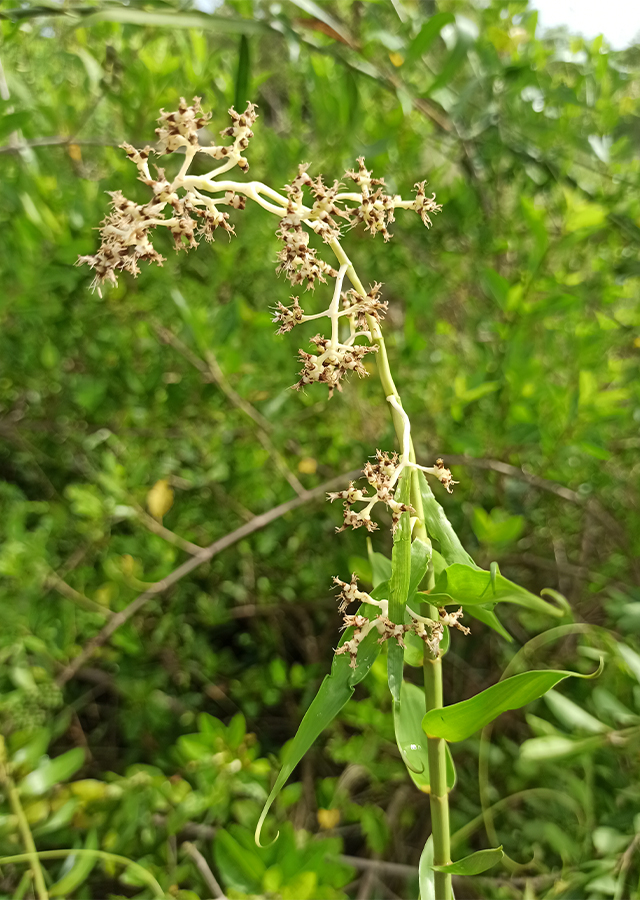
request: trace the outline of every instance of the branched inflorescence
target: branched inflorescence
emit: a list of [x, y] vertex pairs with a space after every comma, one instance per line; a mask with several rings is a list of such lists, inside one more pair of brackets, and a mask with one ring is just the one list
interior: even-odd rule
[[[384, 193], [384, 179], [374, 178], [360, 157], [357, 170], [344, 173], [358, 190], [344, 193], [340, 181], [327, 186], [320, 175], [313, 179], [304, 163], [282, 194], [259, 182], [235, 182], [222, 177], [235, 166], [244, 174], [250, 168], [245, 155], [257, 115], [255, 105], [250, 103], [242, 114], [230, 109], [232, 124], [220, 133], [231, 142], [219, 145], [200, 142], [212, 114], [204, 113], [197, 97], [190, 106], [182, 98], [176, 112], [161, 111], [156, 146], [139, 150], [128, 144], [121, 145], [138, 170], [140, 180], [152, 190], [153, 198], [142, 205], [128, 199], [119, 191], [111, 192], [111, 211], [100, 227], [101, 244], [96, 254], [79, 257], [78, 262], [88, 264], [95, 272], [93, 286], [99, 290], [106, 280], [116, 285], [118, 273], [140, 274], [139, 262], [165, 262], [151, 240], [152, 231], [162, 226], [171, 232], [176, 250], [195, 248], [202, 237], [211, 242], [217, 229], [234, 234], [227, 208], [242, 210], [248, 197], [279, 218], [277, 234], [283, 245], [277, 256], [277, 273], [283, 273], [294, 286], [303, 285], [309, 289], [332, 278], [341, 280], [345, 277], [310, 245], [312, 233], [331, 246], [341, 238], [343, 228], [362, 223], [369, 232], [391, 238], [387, 225], [393, 221], [396, 208], [416, 211], [427, 226], [431, 224], [430, 214], [440, 211], [434, 195], [427, 197], [424, 182], [415, 186], [416, 198], [408, 201]], [[316, 382], [327, 384], [330, 397], [348, 372], [368, 375], [362, 359], [375, 350], [369, 325], [381, 321], [388, 305], [379, 299], [380, 286], [376, 284], [367, 294], [352, 289], [343, 294], [338, 290], [329, 308], [325, 312], [306, 315], [295, 296], [289, 309], [278, 302], [274, 319], [282, 333], [310, 319], [329, 318], [332, 332], [328, 337], [319, 334], [312, 338], [313, 352], [298, 351], [303, 366], [296, 388]], [[164, 156], [184, 150], [183, 161], [177, 174], [171, 180], [157, 165], [152, 176], [149, 165], [152, 155]], [[189, 173], [196, 153], [220, 162], [220, 166], [201, 176]]]
[[[255, 104], [249, 103], [242, 114], [230, 108], [231, 125], [220, 133], [228, 142], [220, 145], [202, 142], [211, 114], [203, 112], [197, 96], [190, 106], [182, 97], [177, 111], [160, 113], [156, 146], [138, 150], [129, 144], [121, 145], [153, 197], [142, 205], [128, 199], [119, 191], [111, 192], [111, 210], [100, 226], [101, 245], [95, 254], [79, 257], [78, 264], [88, 264], [94, 271], [93, 287], [99, 290], [106, 281], [116, 284], [118, 273], [140, 274], [139, 262], [165, 262], [150, 240], [155, 228], [164, 227], [172, 234], [175, 250], [195, 248], [201, 238], [211, 242], [220, 228], [230, 236], [235, 233], [227, 210], [243, 210], [248, 198], [279, 218], [277, 235], [283, 245], [277, 256], [277, 272], [285, 275], [293, 286], [303, 285], [307, 290], [334, 278], [334, 287], [329, 306], [321, 312], [306, 312], [295, 295], [288, 307], [277, 301], [273, 319], [281, 335], [304, 323], [320, 319], [329, 319], [329, 336], [319, 333], [310, 339], [312, 351], [298, 350], [302, 367], [295, 388], [300, 389], [317, 381], [327, 386], [330, 398], [350, 371], [362, 376], [369, 374], [364, 359], [383, 345], [380, 325], [389, 303], [381, 298], [381, 285], [377, 283], [366, 290], [341, 246], [342, 231], [360, 224], [374, 236], [380, 233], [387, 242], [397, 209], [413, 210], [429, 228], [432, 215], [440, 211], [434, 195], [427, 196], [424, 181], [415, 185], [415, 198], [408, 200], [386, 193], [384, 179], [373, 177], [360, 156], [357, 169], [344, 172], [353, 189], [346, 190], [338, 180], [327, 186], [321, 176], [310, 177], [307, 164], [300, 165], [297, 174], [281, 193], [260, 182], [230, 180], [225, 173], [236, 167], [245, 175], [250, 167], [245, 155], [257, 116]], [[344, 500], [344, 521], [338, 532], [348, 527], [377, 529], [370, 512], [379, 501], [390, 510], [394, 531], [403, 513], [416, 513], [410, 505], [396, 501], [394, 491], [405, 468], [417, 468], [436, 477], [449, 492], [455, 482], [440, 458], [433, 467], [418, 466], [410, 453], [410, 424], [395, 393], [386, 398], [406, 423], [401, 456], [377, 451], [375, 461], [366, 463], [363, 474], [370, 488], [358, 489], [352, 481], [347, 490], [330, 494], [328, 498]], [[380, 615], [371, 621], [362, 615], [345, 616], [345, 625], [354, 626], [354, 636], [336, 652], [350, 652], [353, 667], [358, 644], [374, 626], [381, 633], [380, 641], [393, 637], [401, 643], [403, 634], [412, 629], [436, 652], [444, 624], [456, 625], [457, 613], [436, 623], [415, 616], [409, 625], [395, 625], [388, 620], [388, 601], [376, 601], [356, 589], [353, 579], [350, 587], [342, 584], [341, 607], [355, 598], [380, 608]], [[182, 152], [179, 171], [170, 179], [163, 168], [148, 166], [153, 155], [161, 157]], [[196, 154], [213, 159], [219, 164], [205, 175], [190, 172]], [[325, 260], [311, 243], [312, 237], [335, 256], [338, 268]], [[353, 287], [342, 290], [347, 273]]]
[[[469, 629], [459, 623], [462, 613], [461, 608], [454, 613], [449, 613], [443, 608], [439, 610], [440, 619], [436, 621], [420, 616], [407, 606], [409, 621], [402, 624], [393, 623], [388, 616], [389, 601], [386, 599], [376, 600], [367, 593], [358, 589], [356, 576], [354, 573], [349, 584], [334, 576], [333, 582], [340, 590], [338, 595], [339, 611], [343, 616], [343, 629], [353, 628], [352, 637], [335, 650], [336, 655], [350, 654], [350, 668], [356, 668], [358, 647], [372, 630], [376, 629], [379, 634], [378, 642], [382, 643], [390, 639], [396, 640], [400, 646], [404, 648], [404, 635], [410, 632], [419, 637], [426, 645], [432, 656], [437, 656], [445, 627], [454, 627], [466, 634], [470, 633]], [[375, 616], [371, 619], [360, 613], [348, 614], [347, 609], [354, 602], [374, 607], [377, 611]]]

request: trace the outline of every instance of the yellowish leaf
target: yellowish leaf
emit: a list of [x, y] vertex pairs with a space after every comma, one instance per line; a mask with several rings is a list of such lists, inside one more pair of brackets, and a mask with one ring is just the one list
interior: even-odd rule
[[319, 826], [323, 830], [330, 830], [334, 828], [339, 824], [341, 816], [340, 810], [336, 808], [330, 809], [319, 808], [317, 812], [317, 818]]
[[174, 492], [167, 479], [159, 479], [153, 486], [148, 493], [147, 498], [147, 506], [150, 512], [156, 519], [160, 520], [172, 508], [174, 497]]
[[81, 146], [72, 143], [68, 145], [68, 153], [71, 159], [76, 162], [81, 162], [82, 160]]

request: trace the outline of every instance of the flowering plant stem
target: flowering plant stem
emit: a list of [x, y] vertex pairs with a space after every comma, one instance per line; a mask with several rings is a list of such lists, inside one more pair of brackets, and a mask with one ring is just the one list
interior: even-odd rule
[[20, 799], [18, 790], [9, 772], [9, 764], [6, 757], [4, 740], [0, 735], [0, 782], [3, 786], [8, 797], [11, 808], [15, 816], [22, 841], [26, 852], [23, 857], [29, 862], [33, 878], [35, 890], [38, 900], [47, 900], [48, 894], [43, 874], [32, 833]]
[[[440, 458], [433, 467], [417, 465], [410, 424], [394, 382], [380, 322], [389, 305], [380, 299], [380, 284], [367, 291], [341, 243], [341, 219], [389, 239], [388, 227], [397, 209], [416, 211], [427, 228], [440, 207], [425, 191], [425, 182], [415, 184], [413, 200], [385, 193], [384, 179], [374, 178], [360, 157], [357, 170], [344, 173], [358, 189], [344, 192], [339, 181], [327, 186], [321, 176], [311, 179], [304, 164], [282, 194], [262, 182], [221, 179], [234, 166], [245, 174], [249, 167], [244, 155], [257, 114], [252, 103], [241, 115], [231, 108], [232, 125], [220, 133], [233, 141], [225, 145], [200, 145], [199, 132], [209, 120], [196, 97], [191, 107], [182, 98], [178, 111], [160, 114], [157, 147], [137, 150], [126, 143], [123, 148], [154, 196], [147, 204], [136, 204], [117, 191], [112, 193], [112, 210], [100, 227], [102, 242], [97, 254], [79, 259], [95, 270], [94, 286], [116, 281], [119, 271], [138, 275], [138, 261], [164, 262], [148, 237], [158, 227], [168, 228], [178, 250], [196, 247], [200, 236], [211, 242], [217, 229], [235, 233], [224, 207], [241, 211], [249, 199], [279, 219], [279, 269], [294, 284], [312, 288], [332, 277], [335, 281], [331, 302], [323, 312], [306, 313], [295, 296], [289, 308], [278, 302], [274, 319], [282, 335], [302, 323], [323, 318], [330, 319], [330, 336], [317, 335], [310, 340], [316, 352], [298, 351], [303, 364], [296, 390], [316, 382], [326, 385], [330, 397], [349, 373], [369, 374], [362, 361], [366, 354], [376, 353], [378, 373], [401, 453], [376, 452], [376, 462], [366, 462], [363, 473], [368, 485], [362, 490], [351, 481], [347, 490], [330, 493], [328, 498], [344, 500], [344, 528], [378, 529], [370, 510], [380, 502], [391, 512], [394, 536], [390, 578], [369, 594], [359, 589], [355, 574], [348, 584], [335, 576], [346, 632], [336, 652], [330, 675], [325, 678], [291, 745], [256, 829], [256, 840], [272, 802], [302, 755], [347, 701], [371, 667], [383, 642], [389, 640], [388, 681], [399, 723], [396, 738], [405, 727], [401, 690], [403, 683], [405, 635], [422, 640], [426, 720], [413, 724], [426, 732], [427, 755], [420, 760], [421, 771], [406, 766], [422, 778], [419, 786], [430, 794], [433, 853], [421, 873], [422, 899], [452, 900], [448, 793], [456, 779], [439, 720], [456, 714], [443, 709], [442, 656], [453, 627], [467, 635], [470, 630], [457, 622], [464, 610], [447, 614], [446, 605], [457, 604], [457, 597], [441, 591], [429, 602], [435, 583], [431, 537], [439, 542], [441, 565], [471, 588], [456, 590], [468, 600], [470, 614], [500, 631], [486, 587], [486, 576], [467, 555], [422, 475], [433, 475], [450, 493], [454, 481]], [[149, 154], [167, 155], [179, 150], [186, 152], [176, 176], [171, 180], [157, 167], [155, 176], [150, 173]], [[205, 174], [190, 174], [191, 164], [199, 152], [221, 164]], [[338, 268], [334, 268], [309, 245], [313, 233], [333, 252]], [[455, 862], [460, 874], [482, 871], [477, 860]], [[421, 583], [426, 592], [420, 615], [416, 610]], [[492, 865], [503, 854], [500, 848], [490, 851]], [[352, 602], [360, 604], [355, 616], [345, 612]], [[353, 288], [341, 290], [346, 277]]]
[[[446, 779], [446, 742], [441, 738], [427, 737], [427, 742], [431, 790], [429, 794], [434, 851], [434, 865], [447, 865], [450, 861], [449, 792]], [[443, 690], [442, 659], [439, 653], [434, 655], [425, 643], [424, 650], [424, 676], [426, 711], [443, 708]], [[385, 396], [395, 396], [401, 405], [400, 395], [393, 380], [384, 338], [380, 325], [368, 316], [368, 323], [374, 343], [378, 346], [377, 371]], [[430, 544], [425, 522], [417, 468], [411, 471], [411, 505], [418, 516], [413, 528], [413, 537]], [[366, 291], [352, 263], [337, 238], [329, 243], [340, 265], [347, 265], [346, 273], [356, 291], [365, 296]], [[445, 873], [434, 871], [435, 893], [437, 900], [448, 900], [451, 896], [451, 876]], [[390, 404], [391, 415], [399, 445], [403, 447], [405, 424], [403, 417], [394, 406]], [[438, 621], [438, 610], [426, 603], [422, 612], [425, 617]], [[433, 566], [430, 562], [426, 578], [427, 591], [434, 586]], [[409, 438], [409, 458], [414, 464], [416, 460], [413, 442]]]

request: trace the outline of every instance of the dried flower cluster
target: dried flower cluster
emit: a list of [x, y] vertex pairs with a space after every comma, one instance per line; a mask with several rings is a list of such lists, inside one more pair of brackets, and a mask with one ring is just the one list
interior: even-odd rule
[[[319, 333], [310, 339], [313, 351], [298, 350], [302, 367], [296, 389], [318, 382], [327, 385], [330, 398], [349, 372], [367, 376], [365, 356], [378, 351], [382, 340], [379, 326], [387, 311], [388, 301], [382, 301], [378, 282], [366, 292], [340, 244], [344, 229], [361, 224], [372, 236], [381, 233], [387, 242], [397, 209], [413, 210], [429, 228], [432, 215], [440, 211], [434, 195], [427, 196], [424, 181], [415, 185], [415, 199], [408, 200], [386, 193], [385, 179], [375, 178], [360, 156], [357, 169], [345, 172], [344, 178], [352, 183], [348, 191], [338, 180], [327, 186], [321, 176], [311, 178], [304, 163], [282, 193], [258, 181], [231, 181], [226, 174], [236, 166], [245, 175], [250, 165], [244, 155], [258, 114], [250, 102], [242, 114], [230, 109], [231, 124], [220, 133], [231, 142], [219, 145], [200, 143], [210, 117], [196, 96], [190, 106], [182, 97], [177, 111], [161, 112], [156, 131], [157, 145], [139, 150], [126, 143], [122, 146], [153, 198], [139, 205], [118, 191], [111, 192], [111, 210], [100, 227], [101, 245], [96, 253], [78, 259], [94, 270], [93, 286], [99, 289], [106, 280], [116, 284], [120, 271], [138, 275], [141, 260], [161, 264], [165, 261], [150, 241], [151, 232], [162, 225], [171, 233], [176, 250], [195, 248], [201, 238], [211, 242], [217, 229], [234, 234], [227, 209], [243, 210], [248, 198], [278, 218], [277, 236], [283, 245], [277, 255], [277, 273], [283, 273], [294, 286], [304, 285], [307, 290], [331, 278], [335, 280], [331, 302], [322, 312], [305, 312], [298, 296], [292, 296], [290, 307], [277, 301], [273, 320], [282, 335], [303, 323], [323, 318], [329, 319], [330, 337]], [[419, 466], [413, 460], [409, 421], [395, 393], [386, 398], [405, 423], [401, 454], [376, 451], [375, 461], [366, 462], [363, 473], [370, 488], [358, 489], [352, 481], [347, 490], [328, 494], [330, 500], [344, 500], [343, 524], [337, 531], [364, 526], [370, 533], [378, 527], [371, 517], [372, 507], [381, 502], [390, 510], [394, 532], [403, 513], [416, 513], [408, 503], [399, 503], [393, 494], [405, 468], [417, 468], [438, 478], [448, 492], [456, 482], [440, 458], [432, 468]], [[349, 584], [333, 579], [340, 588], [339, 609], [354, 634], [335, 653], [350, 653], [350, 666], [355, 669], [358, 646], [374, 628], [381, 642], [393, 638], [402, 646], [407, 631], [418, 635], [436, 656], [446, 626], [469, 632], [458, 621], [463, 612], [449, 613], [441, 608], [439, 621], [426, 620], [407, 608], [408, 622], [396, 625], [388, 617], [388, 600], [376, 600], [358, 588], [355, 574]], [[180, 169], [172, 180], [156, 165], [152, 176], [149, 166], [151, 155], [163, 156], [180, 152]], [[202, 176], [189, 171], [197, 153], [218, 161], [218, 166]], [[339, 268], [326, 261], [311, 243], [312, 234], [337, 257]], [[355, 601], [378, 609], [372, 619], [360, 613], [349, 615], [346, 609]], [[343, 281], [348, 272], [353, 287], [343, 291]]]
[[[399, 523], [401, 513], [414, 511], [409, 505], [400, 503], [394, 499], [394, 488], [398, 480], [402, 467], [397, 453], [390, 454], [377, 450], [375, 463], [367, 462], [363, 470], [363, 475], [376, 492], [373, 496], [369, 496], [366, 488], [362, 490], [356, 488], [354, 482], [350, 482], [348, 490], [327, 493], [331, 502], [336, 499], [342, 499], [344, 503], [343, 525], [335, 530], [339, 532], [351, 526], [354, 530], [364, 525], [368, 532], [377, 531], [378, 525], [371, 518], [371, 511], [377, 502], [383, 502], [392, 513], [392, 526], [394, 531]], [[353, 509], [354, 503], [365, 503], [365, 507], [359, 511]]]
[[350, 343], [333, 342], [319, 334], [309, 341], [321, 352], [317, 354], [308, 353], [299, 349], [299, 358], [303, 364], [303, 368], [300, 374], [300, 379], [294, 387], [298, 390], [304, 386], [316, 382], [327, 384], [330, 398], [335, 388], [342, 391], [341, 380], [349, 371], [355, 371], [360, 377], [369, 375], [362, 361], [368, 353], [377, 352], [378, 348], [374, 345], [357, 345]]
[[[240, 115], [231, 108], [232, 125], [220, 133], [234, 139], [230, 145], [201, 147], [198, 132], [205, 126], [210, 116], [202, 111], [198, 97], [190, 107], [182, 97], [178, 111], [167, 113], [162, 110], [156, 132], [158, 144], [156, 149], [148, 146], [141, 151], [126, 143], [122, 145], [129, 159], [137, 166], [140, 180], [152, 189], [154, 198], [145, 204], [138, 204], [124, 197], [120, 191], [111, 192], [112, 210], [100, 227], [101, 245], [96, 254], [79, 257], [78, 264], [88, 264], [95, 272], [93, 286], [99, 289], [106, 280], [116, 284], [118, 272], [128, 272], [135, 276], [139, 273], [138, 261], [156, 262], [161, 265], [165, 260], [155, 249], [149, 238], [150, 232], [158, 226], [166, 226], [173, 236], [176, 250], [196, 247], [200, 236], [211, 242], [215, 230], [221, 228], [230, 234], [235, 233], [228, 221], [229, 215], [218, 208], [222, 204], [238, 209], [244, 208], [245, 198], [225, 189], [223, 197], [215, 199], [203, 193], [191, 184], [186, 174], [189, 164], [197, 152], [203, 152], [217, 160], [227, 159], [223, 169], [236, 165], [243, 171], [248, 171], [248, 163], [242, 154], [253, 134], [251, 128], [257, 116], [254, 105], [249, 103], [244, 114]], [[170, 183], [163, 169], [155, 167], [157, 176], [153, 178], [148, 167], [151, 154], [162, 156], [180, 149], [185, 148], [185, 163], [176, 177]], [[164, 215], [168, 205], [173, 215]]]
[[[95, 272], [93, 286], [99, 290], [105, 280], [115, 284], [120, 271], [137, 276], [141, 260], [161, 264], [165, 261], [150, 240], [151, 231], [162, 225], [171, 232], [176, 250], [195, 248], [202, 237], [211, 242], [217, 229], [234, 234], [226, 208], [243, 209], [248, 196], [280, 219], [277, 234], [283, 245], [277, 256], [277, 272], [285, 274], [292, 284], [312, 288], [330, 278], [338, 279], [338, 269], [322, 258], [310, 242], [312, 232], [333, 249], [342, 235], [342, 228], [362, 224], [373, 235], [381, 232], [387, 241], [391, 236], [388, 229], [397, 208], [416, 211], [428, 227], [432, 223], [429, 215], [441, 210], [434, 196], [426, 197], [424, 183], [416, 184], [416, 199], [403, 201], [401, 196], [384, 193], [384, 178], [374, 178], [360, 157], [357, 170], [344, 173], [358, 190], [345, 192], [340, 181], [327, 186], [321, 176], [311, 178], [304, 163], [282, 195], [259, 182], [233, 182], [220, 177], [236, 165], [243, 174], [250, 168], [244, 154], [252, 136], [257, 114], [255, 105], [250, 103], [242, 114], [230, 108], [231, 125], [220, 134], [233, 140], [229, 144], [209, 145], [200, 138], [212, 115], [203, 111], [198, 97], [189, 105], [182, 97], [177, 111], [161, 112], [156, 131], [157, 145], [138, 150], [129, 144], [122, 145], [129, 159], [138, 167], [139, 179], [153, 191], [153, 199], [144, 205], [133, 202], [118, 191], [112, 193], [112, 209], [100, 227], [101, 245], [96, 254], [79, 257], [78, 263], [88, 264]], [[310, 340], [315, 351], [299, 350], [302, 367], [296, 389], [317, 382], [327, 384], [330, 397], [347, 373], [368, 374], [363, 362], [365, 355], [376, 350], [369, 326], [380, 322], [388, 305], [379, 299], [380, 285], [376, 284], [367, 295], [349, 289], [326, 312], [307, 316], [295, 296], [289, 309], [278, 302], [275, 319], [282, 334], [301, 322], [326, 316], [331, 322], [331, 337], [319, 334]], [[153, 177], [148, 163], [152, 154], [163, 156], [184, 150], [180, 170], [171, 181], [158, 166]], [[203, 154], [222, 163], [204, 176], [190, 175], [190, 166], [196, 154]], [[341, 318], [350, 333], [340, 336]], [[367, 343], [355, 343], [360, 335]]]
[[[374, 628], [379, 632], [378, 644], [393, 638], [404, 648], [404, 635], [410, 632], [418, 636], [426, 645], [433, 656], [437, 656], [445, 627], [454, 627], [466, 634], [470, 633], [469, 629], [458, 623], [463, 614], [461, 607], [456, 613], [449, 613], [443, 608], [439, 609], [440, 619], [436, 621], [420, 616], [407, 607], [410, 621], [403, 624], [393, 623], [388, 617], [388, 599], [375, 600], [367, 593], [358, 589], [356, 575], [352, 574], [350, 583], [344, 582], [337, 577], [333, 579], [335, 585], [341, 589], [338, 595], [339, 611], [343, 616], [343, 630], [350, 627], [354, 629], [352, 637], [335, 650], [336, 655], [348, 653], [350, 657], [350, 668], [355, 669], [357, 665], [357, 652], [361, 643]], [[347, 609], [354, 601], [375, 607], [379, 612], [371, 619], [359, 613], [353, 615], [347, 614]]]

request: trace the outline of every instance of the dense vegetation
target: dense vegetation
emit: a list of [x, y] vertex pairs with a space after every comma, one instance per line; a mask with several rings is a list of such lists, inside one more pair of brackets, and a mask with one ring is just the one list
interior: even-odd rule
[[[98, 849], [112, 856], [43, 859], [51, 897], [216, 897], [211, 871], [228, 897], [315, 898], [417, 896], [417, 862], [430, 827], [427, 799], [411, 783], [396, 747], [383, 658], [297, 770], [266, 824], [274, 845], [258, 850], [252, 832], [288, 742], [329, 666], [339, 624], [330, 576], [356, 570], [365, 585], [373, 572], [362, 532], [334, 535], [340, 512], [322, 501], [327, 481], [342, 486], [374, 448], [394, 446], [387, 410], [375, 378], [350, 381], [330, 402], [320, 385], [294, 392], [296, 337], [274, 335], [272, 307], [289, 302], [290, 286], [276, 276], [274, 221], [255, 207], [232, 215], [238, 236], [187, 255], [162, 246], [166, 262], [97, 295], [77, 255], [93, 253], [111, 189], [146, 200], [120, 144], [152, 142], [158, 110], [198, 94], [213, 112], [212, 132], [227, 125], [226, 108], [253, 100], [260, 107], [250, 154], [251, 174], [277, 186], [290, 182], [302, 160], [332, 181], [360, 157], [404, 196], [425, 176], [444, 207], [429, 234], [412, 218], [397, 218], [389, 245], [353, 232], [348, 251], [390, 302], [386, 340], [422, 459], [443, 456], [461, 484], [441, 501], [475, 559], [538, 592], [548, 586], [566, 595], [573, 613], [560, 625], [514, 606], [503, 617], [511, 645], [474, 620], [471, 640], [455, 635], [448, 657], [447, 703], [469, 696], [497, 680], [509, 663], [590, 671], [604, 657], [599, 681], [568, 681], [524, 712], [503, 715], [491, 730], [452, 747], [458, 772], [452, 827], [457, 855], [499, 842], [515, 863], [470, 882], [476, 898], [640, 898], [640, 622], [639, 389], [640, 53], [559, 35], [542, 40], [525, 2], [309, 3], [225, 2], [212, 15], [178, 3], [5, 4], [0, 14], [0, 222], [0, 495], [2, 504], [0, 672], [1, 779], [0, 858], [24, 853], [24, 829], [11, 798], [15, 782], [37, 850]], [[246, 532], [159, 593], [129, 605], [197, 552], [245, 525]], [[0, 895], [35, 897], [27, 862], [1, 863]], [[391, 534], [386, 527], [372, 535], [372, 550], [390, 555]], [[251, 519], [293, 499], [292, 507], [266, 522]]]

